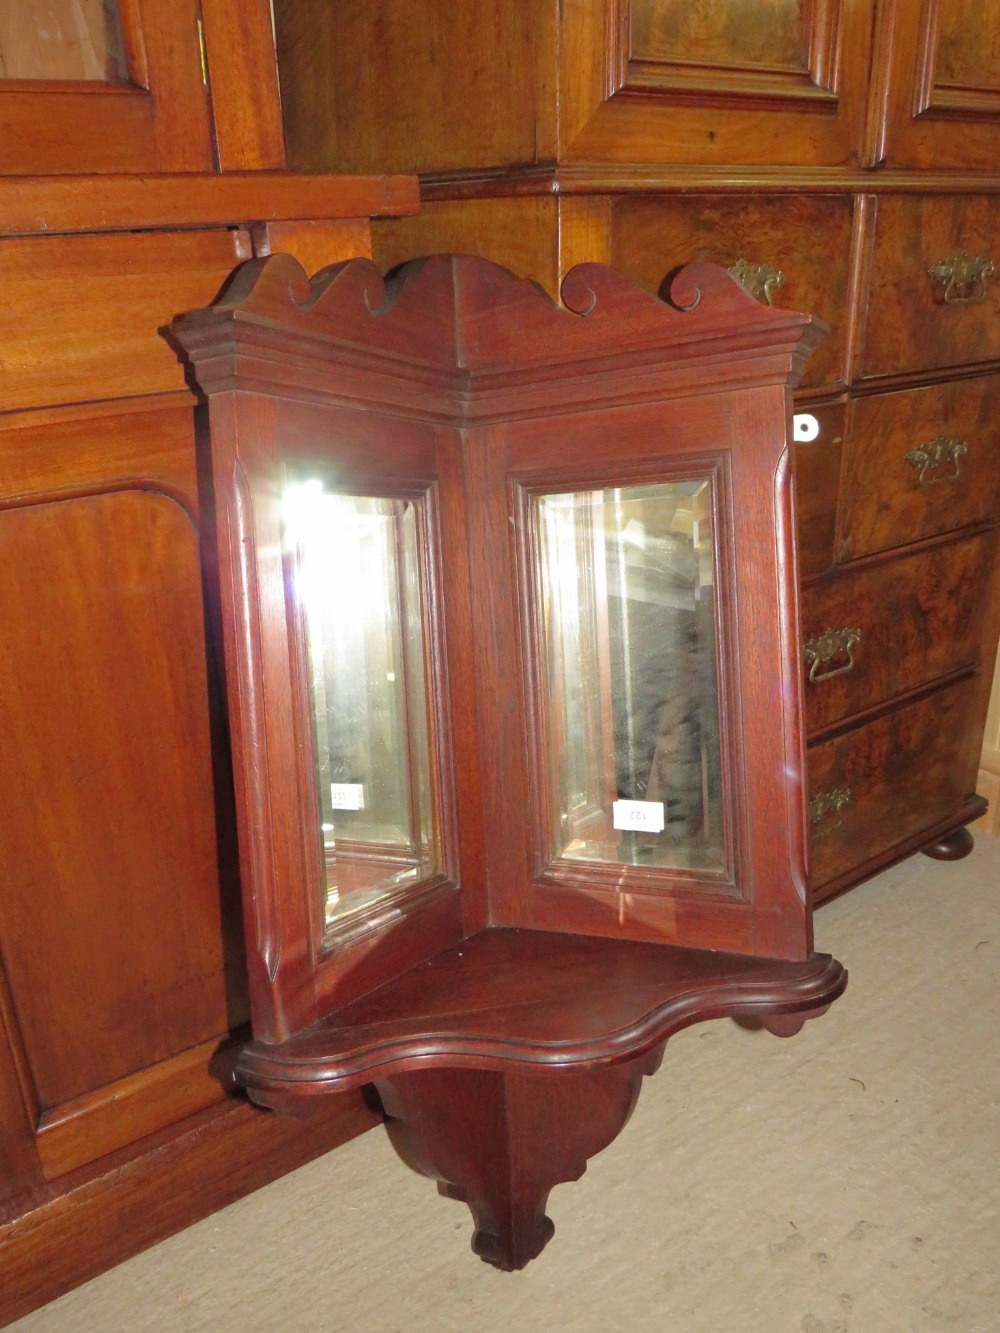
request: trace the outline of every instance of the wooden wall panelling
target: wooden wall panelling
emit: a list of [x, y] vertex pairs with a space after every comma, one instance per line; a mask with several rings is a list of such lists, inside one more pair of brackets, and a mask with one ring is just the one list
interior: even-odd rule
[[[872, 0], [808, 0], [793, 24], [780, 24], [785, 50], [776, 54], [759, 49], [760, 10], [740, 0], [695, 8], [670, 1], [611, 0], [561, 7], [514, 3], [464, 7], [431, 0], [416, 8], [400, 0], [336, 9], [300, 0], [278, 0], [275, 12], [289, 163], [299, 169], [412, 170], [437, 173], [491, 171], [514, 167], [552, 168], [556, 162], [763, 164], [851, 165], [859, 160], [863, 137], [872, 25]], [[672, 51], [701, 34], [700, 58], [676, 59], [649, 34], [673, 32]]]
[[227, 1098], [232, 1099], [234, 1090], [228, 1085], [228, 1071], [235, 1058], [234, 1041], [227, 1033], [213, 1038], [44, 1112], [37, 1125], [37, 1148], [46, 1180], [53, 1180], [153, 1134]]
[[330, 177], [269, 173], [263, 186], [260, 174], [248, 171], [219, 174], [136, 176], [116, 174], [75, 179], [39, 176], [12, 178], [5, 182], [0, 227], [2, 236], [40, 236], [51, 238], [62, 233], [188, 230], [202, 232], [214, 228], [238, 229], [242, 225], [292, 219], [365, 226], [370, 216], [403, 215], [415, 212], [419, 203], [416, 178], [378, 175], [346, 178], [331, 186]]
[[966, 0], [961, 6], [937, 0], [923, 0], [918, 9], [915, 0], [886, 0], [879, 10], [871, 110], [867, 136], [866, 163], [927, 169], [996, 170], [1000, 149], [1000, 14], [990, 0]]
[[192, 397], [186, 389], [174, 393], [0, 414], [0, 515], [9, 504], [32, 497], [52, 499], [64, 495], [81, 495], [117, 489], [150, 487], [176, 498], [193, 515], [197, 515], [199, 499], [195, 444], [195, 426]]
[[577, 263], [593, 262], [611, 265], [611, 247], [610, 243], [613, 200], [607, 195], [563, 194], [558, 198], [558, 228], [559, 248], [558, 269], [560, 281]]

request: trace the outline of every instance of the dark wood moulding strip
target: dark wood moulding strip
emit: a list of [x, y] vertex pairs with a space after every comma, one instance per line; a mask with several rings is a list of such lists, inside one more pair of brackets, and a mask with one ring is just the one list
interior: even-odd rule
[[427, 173], [420, 176], [420, 194], [424, 201], [535, 195], [583, 194], [606, 195], [640, 193], [860, 193], [871, 192], [914, 193], [1000, 193], [1000, 172], [934, 171], [849, 167], [738, 167], [712, 164], [675, 166], [644, 163], [577, 163], [520, 165], [449, 173]]

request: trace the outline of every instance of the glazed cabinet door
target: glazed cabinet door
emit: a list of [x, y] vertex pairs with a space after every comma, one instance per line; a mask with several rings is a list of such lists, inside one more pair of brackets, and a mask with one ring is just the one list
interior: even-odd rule
[[989, 0], [969, 0], [957, 5], [935, 0], [888, 0], [881, 11], [876, 42], [875, 74], [867, 162], [899, 167], [975, 169], [994, 169], [1000, 150], [1000, 10]]
[[871, 27], [871, 0], [717, 0], [693, 5], [689, 0], [606, 0], [605, 4], [567, 6], [561, 48], [562, 155], [567, 159], [612, 160], [648, 163], [789, 164], [839, 165], [857, 161], [863, 120]]
[[213, 165], [211, 118], [198, 0], [4, 0], [0, 14], [0, 172], [10, 175], [109, 172], [210, 170]]

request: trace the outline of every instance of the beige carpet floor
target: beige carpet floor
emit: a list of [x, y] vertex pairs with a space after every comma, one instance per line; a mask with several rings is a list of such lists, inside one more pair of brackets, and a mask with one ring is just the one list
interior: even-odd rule
[[382, 1131], [373, 1132], [195, 1226], [11, 1326], [21, 1333], [121, 1330], [184, 1333], [227, 1327], [256, 1331], [347, 1330], [369, 1333], [512, 1333], [514, 1329], [680, 1333], [999, 1333], [1000, 1321], [1000, 840], [980, 834], [972, 857], [951, 866], [915, 857], [819, 911], [816, 947], [839, 955], [852, 972], [848, 991], [826, 1016], [787, 1041], [722, 1021], [686, 1030], [670, 1042], [660, 1074], [647, 1082], [632, 1121], [578, 1183], [556, 1188], [549, 1201], [557, 1235], [542, 1256], [520, 1274], [500, 1275], [472, 1256], [467, 1211], [400, 1164]]

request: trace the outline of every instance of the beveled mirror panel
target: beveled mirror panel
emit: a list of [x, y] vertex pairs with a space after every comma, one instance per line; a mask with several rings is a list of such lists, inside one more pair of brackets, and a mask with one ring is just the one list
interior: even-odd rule
[[550, 814], [550, 857], [572, 861], [715, 872], [727, 867], [723, 827], [711, 482], [701, 479], [537, 495], [534, 500], [534, 546], [537, 553], [536, 586], [541, 611], [546, 783]]
[[366, 912], [416, 887], [441, 869], [440, 842], [436, 820], [425, 642], [424, 594], [420, 572], [424, 521], [419, 500], [327, 493], [316, 480], [287, 487], [283, 501], [286, 546], [292, 554], [294, 587], [306, 629], [318, 799], [323, 850], [325, 919], [328, 938]]

